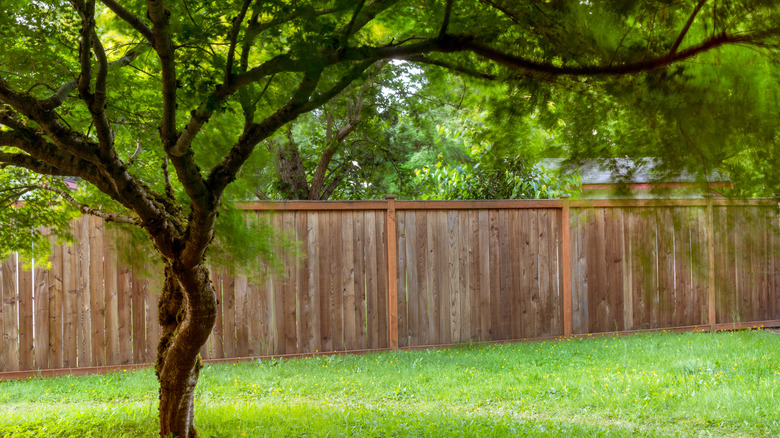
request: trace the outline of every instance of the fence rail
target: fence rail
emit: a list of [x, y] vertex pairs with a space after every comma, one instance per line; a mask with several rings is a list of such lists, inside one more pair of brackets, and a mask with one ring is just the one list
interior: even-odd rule
[[[299, 243], [298, 249], [277, 247], [284, 271], [268, 271], [261, 282], [212, 268], [212, 278], [219, 301], [216, 325], [201, 354], [206, 359], [351, 351], [549, 337], [563, 335], [698, 326], [717, 327], [752, 324], [780, 324], [780, 218], [776, 202], [761, 200], [570, 201], [397, 201], [390, 196], [386, 201], [249, 203], [241, 206]], [[156, 311], [160, 281], [145, 279], [120, 264], [113, 244], [119, 237], [96, 218], [83, 217], [74, 223], [75, 245], [54, 245], [50, 268], [23, 269], [14, 256], [2, 262], [0, 277], [2, 304], [0, 308], [0, 372], [154, 363], [159, 330]]]

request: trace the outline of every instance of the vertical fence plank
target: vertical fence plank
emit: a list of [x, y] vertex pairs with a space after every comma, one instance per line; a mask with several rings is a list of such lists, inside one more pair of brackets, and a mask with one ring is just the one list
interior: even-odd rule
[[511, 339], [511, 297], [512, 275], [511, 269], [514, 250], [510, 244], [511, 242], [509, 232], [510, 225], [509, 218], [509, 211], [505, 209], [497, 211], [498, 254], [499, 256], [498, 264], [499, 284], [497, 315], [497, 331], [498, 339]]
[[[307, 228], [308, 232], [307, 241], [307, 251], [309, 282], [309, 289], [307, 297], [308, 305], [308, 315], [310, 330], [308, 344], [311, 351], [318, 351], [322, 350], [321, 341], [320, 304], [319, 296], [320, 274], [320, 260], [322, 260], [322, 255], [321, 236], [319, 230], [319, 212], [307, 212]], [[361, 293], [362, 289], [358, 288], [358, 278], [362, 278], [362, 272], [356, 265], [355, 272], [356, 294]], [[356, 255], [360, 250], [362, 255], [362, 241], [356, 241], [355, 245]], [[356, 306], [363, 303], [356, 297]], [[355, 239], [363, 238], [355, 232]], [[356, 335], [360, 333], [361, 328], [358, 328]], [[360, 341], [355, 342], [360, 346]]]
[[439, 342], [443, 344], [451, 344], [450, 315], [450, 303], [449, 272], [448, 265], [449, 263], [447, 211], [441, 210], [437, 212], [435, 225], [437, 233], [435, 256], [437, 268], [433, 274], [437, 277], [438, 293], [435, 306], [437, 310], [436, 317], [436, 321], [438, 324], [438, 332]]
[[33, 295], [33, 281], [32, 270], [24, 269], [21, 262], [18, 265], [19, 322], [19, 332], [20, 370], [29, 370], [34, 368], [34, 349], [33, 314], [34, 310]]
[[491, 327], [490, 310], [491, 312], [490, 299], [491, 286], [490, 268], [491, 264], [490, 249], [490, 235], [489, 210], [479, 210], [478, 215], [478, 234], [479, 256], [479, 264], [477, 268], [479, 279], [479, 300], [478, 304], [479, 312], [479, 340], [484, 341], [491, 339], [490, 333]]
[[354, 245], [353, 250], [354, 272], [355, 305], [354, 309], [356, 332], [356, 348], [360, 349], [364, 349], [368, 348], [368, 331], [366, 301], [366, 287], [365, 282], [366, 278], [365, 261], [366, 248], [364, 215], [362, 211], [356, 211], [353, 215], [353, 235]]
[[92, 357], [92, 366], [101, 366], [106, 364], [105, 341], [105, 300], [103, 263], [104, 237], [104, 225], [101, 219], [93, 216], [88, 216], [89, 237], [88, 241], [89, 247], [89, 284], [90, 330]]
[[235, 279], [233, 273], [224, 270], [222, 274], [223, 300], [223, 349], [225, 358], [233, 358], [237, 356], [236, 345], [236, 318], [235, 305], [236, 301], [235, 288]]
[[19, 298], [17, 290], [17, 261], [16, 254], [13, 254], [2, 263], [2, 291], [3, 337], [6, 354], [4, 359], [2, 371], [16, 371], [20, 369], [20, 364], [18, 326], [19, 326], [18, 311]]
[[[313, 352], [311, 345], [311, 324], [310, 317], [311, 313], [310, 286], [310, 268], [312, 260], [308, 253], [308, 243], [309, 239], [307, 219], [307, 212], [301, 211], [295, 213], [295, 218], [296, 238], [301, 244], [301, 254], [296, 265], [299, 282], [296, 293], [297, 299], [296, 315], [297, 317], [297, 337], [300, 352], [308, 353]], [[353, 286], [353, 305], [354, 303], [354, 284]], [[354, 313], [352, 310], [351, 314], [354, 320]], [[350, 220], [350, 229], [352, 225]]]
[[[104, 227], [103, 252], [104, 260], [103, 267], [104, 289], [105, 319], [105, 352], [106, 364], [111, 365], [117, 365], [121, 364], [119, 352], [119, 318], [118, 293], [119, 269], [116, 252], [113, 248], [113, 244], [116, 240], [117, 234], [115, 229]], [[121, 340], [126, 344], [126, 339]]]
[[48, 274], [49, 286], [49, 307], [48, 312], [49, 320], [47, 326], [49, 331], [48, 360], [49, 367], [55, 369], [62, 368], [63, 364], [62, 356], [63, 324], [63, 299], [66, 292], [63, 287], [63, 250], [62, 245], [57, 245], [54, 237], [50, 237], [50, 241], [52, 250], [51, 267]]
[[417, 214], [413, 211], [404, 211], [406, 243], [406, 280], [407, 302], [408, 309], [407, 314], [409, 346], [421, 345], [420, 334], [419, 296], [421, 292], [418, 265], [418, 247], [419, 231], [417, 227]]
[[133, 362], [132, 333], [132, 300], [133, 290], [131, 285], [132, 277], [128, 266], [117, 266], [116, 304], [117, 308], [117, 327], [116, 331], [118, 340], [118, 364], [124, 365]]
[[425, 276], [427, 280], [428, 288], [428, 293], [426, 297], [426, 320], [429, 337], [428, 344], [437, 344], [441, 342], [439, 319], [440, 313], [439, 299], [440, 293], [440, 286], [439, 282], [440, 278], [437, 274], [440, 270], [438, 256], [440, 249], [438, 248], [439, 232], [437, 216], [438, 211], [429, 212], [426, 224], [427, 228], [426, 240], [426, 244], [427, 251], [425, 255]]
[[89, 276], [90, 272], [89, 259], [89, 221], [87, 216], [82, 216], [79, 221], [77, 243], [77, 292], [78, 324], [78, 367], [92, 366], [91, 318], [90, 301], [90, 289]]
[[[35, 329], [35, 343], [34, 347], [35, 357], [35, 368], [40, 369], [45, 369], [49, 368], [49, 325], [52, 320], [49, 313], [50, 290], [49, 283], [49, 271], [45, 269], [40, 263], [36, 263], [34, 273], [34, 307]], [[57, 317], [54, 321], [60, 321]]]
[[160, 338], [159, 309], [158, 309], [161, 287], [155, 276], [150, 279], [144, 281], [145, 289], [146, 343], [146, 363], [155, 363], [157, 355], [157, 348]]
[[385, 226], [384, 230], [386, 250], [387, 292], [387, 331], [388, 335], [387, 340], [387, 347], [393, 350], [398, 350], [399, 323], [398, 306], [398, 284], [397, 280], [398, 262], [397, 256], [398, 250], [398, 244], [396, 232], [396, 223], [395, 196], [387, 196], [388, 206], [387, 212], [384, 218]]
[[366, 258], [365, 259], [366, 281], [366, 294], [367, 324], [369, 348], [379, 348], [379, 334], [378, 295], [377, 236], [376, 214], [375, 211], [370, 210], [365, 212], [364, 218]]
[[397, 292], [398, 344], [399, 347], [405, 347], [410, 345], [410, 327], [408, 317], [409, 308], [408, 306], [407, 273], [408, 269], [407, 264], [407, 246], [406, 211], [395, 211], [396, 217], [397, 255], [397, 267], [396, 272]]
[[331, 285], [331, 259], [341, 255], [333, 253], [331, 243], [330, 212], [318, 212], [319, 220], [320, 246], [321, 256], [318, 295], [319, 293], [319, 301], [320, 345], [321, 351], [332, 351], [333, 347], [333, 335], [331, 325], [331, 295], [330, 291]]
[[63, 308], [63, 343], [62, 347], [63, 355], [63, 367], [68, 368], [77, 367], [78, 341], [78, 303], [77, 298], [78, 294], [77, 277], [77, 246], [73, 244], [71, 245], [63, 245]]
[[353, 216], [353, 211], [346, 211], [342, 213], [341, 225], [342, 247], [342, 255], [343, 259], [341, 276], [341, 280], [343, 295], [342, 309], [344, 333], [344, 346], [346, 350], [352, 350], [356, 349], [356, 330], [360, 330], [355, 326], [355, 275], [354, 256], [355, 246]]
[[448, 268], [449, 316], [450, 324], [449, 343], [457, 342], [460, 340], [461, 324], [461, 308], [460, 303], [462, 292], [460, 278], [460, 267], [459, 258], [460, 254], [459, 241], [459, 216], [465, 212], [460, 211], [447, 211], [448, 263]]
[[133, 362], [138, 364], [145, 363], [146, 355], [146, 332], [145, 323], [146, 319], [145, 314], [145, 290], [144, 281], [136, 274], [131, 273], [132, 291], [132, 320]]
[[329, 221], [332, 256], [330, 260], [331, 264], [330, 275], [330, 312], [333, 348], [334, 351], [344, 351], [343, 317], [343, 297], [344, 291], [343, 282], [344, 278], [342, 270], [343, 260], [344, 255], [342, 250], [343, 246], [342, 231], [342, 211], [332, 212], [329, 216]]
[[415, 246], [417, 282], [416, 286], [417, 304], [417, 314], [418, 318], [417, 323], [418, 345], [429, 345], [433, 342], [431, 338], [432, 332], [429, 323], [429, 307], [428, 302], [429, 288], [428, 269], [428, 218], [426, 212], [417, 210], [415, 214], [416, 238]]
[[459, 300], [460, 308], [460, 332], [457, 339], [458, 342], [466, 342], [472, 340], [472, 328], [471, 299], [472, 291], [470, 287], [470, 254], [472, 250], [471, 233], [469, 218], [471, 212], [467, 210], [461, 210], [458, 215], [458, 275]]
[[237, 275], [235, 278], [235, 314], [236, 336], [236, 357], [244, 357], [248, 356], [249, 344], [249, 337], [248, 326], [249, 322], [248, 305], [248, 281], [245, 275]]

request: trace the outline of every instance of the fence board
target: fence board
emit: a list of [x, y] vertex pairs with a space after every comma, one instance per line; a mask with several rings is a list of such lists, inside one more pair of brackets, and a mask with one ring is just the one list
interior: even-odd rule
[[248, 281], [245, 275], [237, 275], [235, 278], [235, 308], [236, 340], [236, 355], [240, 357], [245, 357], [249, 355], [249, 324]]
[[49, 368], [49, 323], [51, 320], [49, 313], [49, 272], [37, 262], [34, 272], [34, 308], [35, 328], [34, 339], [35, 367], [39, 369], [45, 369]]
[[405, 347], [410, 345], [410, 329], [408, 317], [409, 312], [406, 281], [408, 268], [407, 265], [407, 247], [406, 224], [406, 211], [397, 211], [396, 234], [398, 239], [397, 254], [397, 292], [398, 332], [399, 334], [398, 339], [399, 347]]
[[47, 323], [49, 344], [48, 347], [48, 366], [55, 369], [62, 368], [63, 364], [62, 358], [63, 328], [63, 298], [66, 293], [63, 287], [63, 252], [62, 245], [57, 245], [53, 236], [50, 240], [52, 251], [51, 266], [48, 272], [49, 300], [48, 318]]
[[379, 315], [377, 314], [378, 300], [377, 245], [377, 226], [376, 215], [374, 211], [364, 211], [364, 225], [365, 263], [364, 268], [366, 272], [366, 279], [365, 283], [367, 335], [368, 341], [368, 348], [379, 348]]
[[388, 254], [387, 241], [387, 227], [385, 215], [383, 211], [375, 210], [373, 212], [375, 217], [376, 247], [376, 264], [377, 270], [376, 285], [377, 297], [375, 314], [377, 318], [377, 348], [389, 348], [388, 326], [389, 306]]
[[104, 224], [98, 217], [88, 216], [87, 224], [89, 231], [88, 243], [89, 247], [89, 265], [88, 269], [89, 281], [87, 282], [89, 290], [90, 330], [92, 361], [93, 366], [101, 366], [106, 364], [105, 341], [105, 294], [104, 290], [103, 253], [104, 245], [103, 240]]
[[330, 325], [332, 333], [333, 351], [341, 351], [345, 350], [344, 343], [343, 310], [344, 274], [342, 271], [342, 263], [344, 255], [342, 251], [343, 246], [342, 223], [342, 212], [338, 211], [329, 213], [329, 222], [331, 242], [331, 251], [330, 283], [329, 287], [330, 299]]
[[34, 310], [33, 295], [33, 280], [32, 271], [23, 268], [22, 263], [19, 263], [18, 268], [19, 319], [20, 323], [19, 329], [20, 369], [32, 369], [34, 364], [34, 349], [33, 314]]
[[[353, 217], [354, 224], [353, 229], [354, 248], [353, 248], [355, 296], [355, 305], [354, 309], [356, 329], [356, 345], [358, 349], [364, 349], [369, 348], [367, 311], [366, 306], [367, 302], [366, 285], [366, 272], [365, 268], [366, 258], [365, 216], [363, 211], [355, 211]], [[316, 240], [316, 235], [311, 238]]]
[[103, 251], [104, 261], [103, 265], [104, 291], [105, 319], [105, 356], [106, 364], [113, 365], [120, 364], [119, 345], [120, 345], [119, 334], [119, 323], [118, 290], [119, 272], [116, 252], [111, 248], [111, 243], [117, 239], [117, 235], [116, 230], [104, 227]]
[[459, 216], [463, 214], [463, 211], [446, 211], [447, 226], [448, 270], [449, 317], [450, 325], [450, 330], [448, 338], [449, 343], [460, 342], [461, 322], [461, 311], [460, 302], [462, 294], [460, 275], [460, 267], [459, 258], [460, 254], [459, 241]]
[[459, 212], [458, 219], [458, 281], [460, 313], [460, 332], [457, 339], [458, 342], [466, 342], [472, 340], [472, 326], [471, 301], [472, 291], [470, 286], [469, 267], [470, 263], [471, 239], [470, 225], [469, 218], [470, 212], [464, 210]]
[[63, 288], [64, 292], [63, 301], [64, 310], [63, 327], [63, 343], [62, 347], [63, 355], [63, 367], [68, 368], [77, 367], [78, 341], [78, 303], [77, 298], [78, 294], [77, 275], [77, 245], [68, 245], [63, 247]]
[[18, 328], [19, 323], [18, 314], [18, 310], [19, 298], [17, 290], [17, 281], [16, 277], [17, 265], [17, 256], [14, 254], [2, 263], [2, 291], [3, 337], [5, 350], [4, 365], [3, 371], [16, 371], [20, 369], [20, 364]]
[[77, 240], [77, 275], [76, 279], [77, 289], [78, 329], [78, 367], [92, 366], [92, 362], [91, 321], [89, 286], [89, 221], [87, 216], [83, 216], [79, 221]]

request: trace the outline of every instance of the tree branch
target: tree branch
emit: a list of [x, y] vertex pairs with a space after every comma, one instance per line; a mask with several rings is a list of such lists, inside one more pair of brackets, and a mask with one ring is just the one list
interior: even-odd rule
[[53, 186], [42, 184], [32, 184], [21, 186], [18, 188], [46, 190], [55, 193], [69, 203], [78, 209], [82, 213], [98, 217], [108, 222], [123, 223], [135, 225], [140, 225], [141, 221], [137, 218], [129, 217], [111, 213], [108, 213], [96, 208], [93, 208], [85, 204], [80, 203], [68, 193], [65, 191]]
[[424, 55], [414, 55], [400, 59], [407, 61], [438, 66], [449, 70], [459, 72], [478, 79], [484, 79], [490, 81], [498, 79], [497, 75], [486, 73], [463, 66], [431, 58]]
[[451, 11], [453, 4], [453, 0], [447, 0], [445, 7], [444, 15], [441, 27], [439, 32], [438, 37], [444, 37], [446, 34], [450, 19]]
[[151, 29], [134, 14], [126, 9], [114, 0], [100, 0], [103, 4], [114, 12], [118, 17], [126, 22], [143, 36], [150, 44], [154, 45], [155, 41], [154, 35]]
[[673, 45], [670, 50], [670, 54], [675, 54], [680, 45], [691, 26], [696, 16], [703, 6], [706, 0], [700, 0], [689, 17], [686, 23], [680, 33], [678, 37]]
[[224, 84], [230, 84], [232, 77], [232, 72], [233, 64], [239, 31], [247, 12], [249, 6], [252, 0], [244, 0], [244, 3], [240, 12], [233, 20], [230, 36], [230, 42], [226, 62]]
[[162, 93], [163, 113], [160, 128], [160, 134], [164, 148], [169, 154], [176, 144], [178, 135], [177, 135], [175, 118], [176, 112], [176, 91], [177, 81], [176, 77], [175, 54], [173, 46], [170, 24], [170, 12], [164, 6], [163, 0], [147, 0], [148, 15], [153, 24], [152, 30], [154, 46], [160, 60], [162, 73]]

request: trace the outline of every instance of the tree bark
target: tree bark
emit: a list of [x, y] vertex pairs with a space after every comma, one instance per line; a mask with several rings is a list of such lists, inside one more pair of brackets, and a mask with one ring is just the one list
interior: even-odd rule
[[176, 269], [176, 261], [167, 263], [165, 270], [165, 281], [159, 303], [159, 320], [162, 330], [162, 334], [158, 348], [156, 372], [160, 386], [159, 397], [160, 437], [168, 437], [197, 438], [198, 434], [194, 422], [194, 392], [202, 365], [199, 353], [200, 349], [207, 339], [213, 327], [216, 315], [216, 296], [206, 267], [200, 264], [190, 269]]

